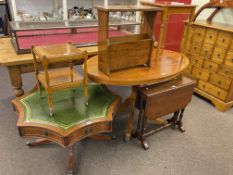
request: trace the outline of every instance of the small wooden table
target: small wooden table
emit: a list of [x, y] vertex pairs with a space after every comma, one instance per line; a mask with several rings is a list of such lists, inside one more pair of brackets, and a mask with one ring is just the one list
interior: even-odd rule
[[126, 86], [132, 86], [132, 92], [130, 97], [126, 99], [123, 105], [126, 108], [129, 104], [131, 109], [130, 114], [128, 120], [128, 124], [127, 129], [125, 135], [125, 140], [129, 140], [131, 136], [133, 128], [134, 110], [135, 103], [137, 91], [139, 86], [147, 84], [152, 84], [164, 82], [174, 78], [181, 74], [184, 69], [188, 66], [189, 62], [188, 58], [182, 54], [172, 51], [164, 50], [157, 64], [155, 64], [156, 53], [156, 49], [154, 49], [152, 54], [152, 58], [153, 62], [151, 67], [139, 67], [120, 71], [110, 74], [109, 76], [105, 74], [98, 69], [98, 55], [87, 61], [88, 69], [88, 75], [91, 80], [99, 83], [107, 85]]
[[[25, 73], [34, 72], [33, 61], [33, 59], [32, 54], [24, 54], [18, 55], [15, 51], [15, 50], [10, 41], [10, 38], [0, 38], [0, 65], [5, 66], [7, 67], [10, 78], [11, 84], [12, 85], [14, 90], [15, 96], [20, 96], [24, 94], [24, 92], [22, 88], [23, 83], [22, 82], [22, 74]], [[87, 50], [89, 56], [93, 56], [97, 54], [97, 46], [93, 46], [91, 47], [83, 47], [79, 49], [83, 50]], [[56, 64], [58, 65], [54, 65], [54, 67], [59, 67], [64, 66], [61, 64]]]

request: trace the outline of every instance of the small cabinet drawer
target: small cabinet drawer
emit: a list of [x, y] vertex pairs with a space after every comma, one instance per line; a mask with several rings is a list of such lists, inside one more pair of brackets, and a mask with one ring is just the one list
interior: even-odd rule
[[210, 44], [204, 44], [201, 51], [201, 55], [205, 57], [206, 58], [210, 58], [212, 53], [213, 49], [214, 46]]
[[203, 65], [204, 68], [209, 70], [213, 72], [216, 72], [217, 71], [219, 66], [217, 66], [219, 65], [215, 63], [207, 60], [206, 59]]
[[231, 70], [225, 67], [221, 66], [221, 67], [218, 72], [219, 74], [229, 78], [233, 79], [233, 70]]
[[205, 28], [197, 27], [195, 27], [194, 35], [193, 36], [193, 40], [197, 42], [202, 43], [203, 40], [205, 35]]
[[81, 128], [75, 132], [71, 135], [69, 136], [68, 141], [70, 143], [74, 143], [76, 141], [89, 136], [92, 135], [96, 135], [100, 133], [107, 132], [105, 133], [113, 131], [112, 130], [112, 123], [110, 122], [103, 122], [101, 123], [100, 121], [100, 123], [88, 125], [82, 128]]
[[230, 50], [227, 54], [225, 62], [225, 65], [229, 66], [229, 67], [233, 68], [233, 52], [231, 51]]
[[205, 81], [200, 80], [198, 83], [197, 87], [202, 90], [218, 98], [219, 99], [223, 100], [224, 101], [226, 100], [228, 92], [227, 94], [227, 91], [221, 89], [209, 83], [203, 82]]
[[205, 37], [205, 42], [204, 40], [205, 43], [214, 44], [217, 38], [217, 35], [218, 31], [213, 29], [207, 29], [207, 31]]
[[194, 42], [194, 44], [193, 42], [191, 46], [190, 50], [191, 48], [191, 53], [190, 54], [194, 55], [198, 55], [200, 53], [201, 47], [199, 43]]
[[215, 48], [213, 52], [212, 60], [213, 60], [218, 63], [223, 63], [226, 53], [226, 50], [222, 48], [216, 47]]
[[191, 59], [191, 63], [196, 66], [199, 67], [201, 67], [204, 61], [203, 59], [196, 57], [192, 56]]
[[208, 81], [209, 77], [209, 72], [207, 71], [202, 70], [197, 68], [198, 67], [193, 67], [192, 73], [192, 77], [196, 79], [202, 79], [200, 80]]
[[227, 78], [228, 77], [221, 76], [217, 74], [211, 74], [210, 77], [209, 82], [225, 90], [228, 90], [231, 84], [231, 79]]
[[47, 138], [56, 142], [60, 144], [62, 143], [62, 136], [59, 135], [54, 132], [51, 131], [46, 129], [35, 127], [31, 127], [27, 126], [29, 127], [20, 127], [20, 132], [22, 136], [29, 136], [40, 137]]
[[220, 32], [217, 39], [217, 43], [216, 44], [221, 47], [228, 48], [229, 45], [231, 40], [231, 34], [226, 32]]
[[230, 47], [230, 50], [233, 51], [233, 37], [232, 39]]

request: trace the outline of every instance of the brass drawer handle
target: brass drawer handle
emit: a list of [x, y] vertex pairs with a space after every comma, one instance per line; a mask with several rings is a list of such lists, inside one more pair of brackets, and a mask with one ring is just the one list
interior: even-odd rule
[[85, 128], [85, 134], [87, 135], [91, 133], [92, 133], [93, 129], [91, 128]]

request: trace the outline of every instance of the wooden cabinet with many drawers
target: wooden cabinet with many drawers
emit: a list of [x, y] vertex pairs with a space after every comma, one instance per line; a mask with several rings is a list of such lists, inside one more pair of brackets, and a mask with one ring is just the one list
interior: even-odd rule
[[195, 22], [186, 25], [186, 29], [188, 32], [184, 40], [182, 48], [183, 52], [190, 58], [190, 66], [186, 69], [185, 74], [187, 76], [197, 80], [197, 84], [194, 91], [204, 97], [208, 99], [221, 111], [225, 111], [233, 106], [233, 26], [225, 25], [212, 24], [208, 24], [204, 22]]

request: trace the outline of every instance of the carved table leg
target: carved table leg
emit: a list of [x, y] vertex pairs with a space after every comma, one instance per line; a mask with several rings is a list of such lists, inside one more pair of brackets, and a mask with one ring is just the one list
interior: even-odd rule
[[134, 114], [135, 104], [136, 98], [138, 87], [139, 86], [132, 86], [132, 92], [130, 98], [130, 114], [128, 118], [128, 122], [126, 131], [125, 136], [125, 141], [129, 141], [130, 140], [133, 128]]
[[185, 109], [182, 109], [180, 114], [179, 117], [177, 124], [178, 128], [181, 132], [185, 132], [185, 127], [184, 129], [182, 121], [183, 117], [183, 114]]
[[140, 108], [139, 115], [137, 125], [137, 127], [135, 133], [132, 134], [132, 137], [137, 138], [140, 140], [141, 138], [140, 137], [140, 133], [142, 126], [142, 121], [144, 113], [144, 109], [143, 100], [140, 101], [140, 105], [139, 110]]
[[142, 147], [146, 150], [150, 149], [149, 148], [149, 146], [147, 142], [146, 143], [146, 138], [144, 134], [145, 132], [146, 134], [147, 126], [147, 119], [145, 115], [143, 115], [142, 119], [141, 134], [140, 133], [141, 137], [140, 135], [141, 143]]
[[73, 145], [69, 147], [68, 148], [68, 152], [67, 167], [67, 175], [73, 175], [74, 173], [74, 164], [75, 160], [74, 155], [74, 146]]
[[38, 146], [51, 143], [52, 142], [48, 140], [43, 138], [39, 138], [41, 139], [36, 139], [36, 140], [32, 142], [28, 141], [26, 144], [31, 147], [36, 146]]
[[15, 95], [17, 97], [21, 96], [25, 93], [24, 92], [22, 88], [22, 80], [20, 68], [19, 66], [11, 66], [7, 67], [8, 69], [9, 77], [10, 75], [11, 85], [13, 86]]

